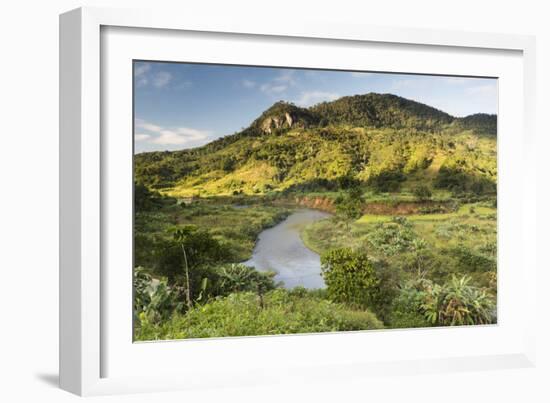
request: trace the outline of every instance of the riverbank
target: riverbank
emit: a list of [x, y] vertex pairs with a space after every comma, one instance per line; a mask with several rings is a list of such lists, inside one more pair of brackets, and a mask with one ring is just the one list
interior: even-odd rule
[[203, 202], [199, 199], [188, 205], [184, 204], [173, 205], [150, 211], [141, 211], [136, 213], [134, 229], [135, 239], [135, 265], [153, 269], [156, 265], [157, 261], [153, 253], [159, 241], [171, 239], [175, 229], [190, 225], [209, 232], [213, 237], [231, 251], [232, 260], [228, 263], [245, 261], [251, 257], [259, 234], [264, 230], [278, 224], [291, 214], [292, 210], [286, 207], [257, 204], [248, 206], [244, 204], [238, 205]]
[[301, 231], [301, 238], [305, 246], [320, 255], [330, 250], [340, 248], [348, 248], [365, 251], [375, 259], [386, 262], [395, 273], [406, 273], [422, 271], [429, 278], [443, 281], [450, 279], [456, 272], [467, 273], [472, 277], [475, 284], [486, 288], [491, 294], [496, 294], [496, 211], [491, 202], [465, 204], [455, 211], [450, 213], [418, 214], [402, 216], [366, 214], [354, 221], [348, 223], [338, 220], [321, 220], [308, 225]]
[[[443, 200], [416, 200], [412, 197], [408, 195], [388, 196], [380, 195], [374, 196], [368, 194], [365, 198], [361, 209], [363, 214], [380, 215], [403, 215], [445, 213], [452, 212], [456, 207], [456, 201], [447, 199]], [[299, 195], [275, 198], [270, 201], [271, 205], [280, 206], [291, 207], [295, 206], [314, 209], [327, 212], [333, 214], [336, 212], [336, 198], [338, 193], [328, 195]]]

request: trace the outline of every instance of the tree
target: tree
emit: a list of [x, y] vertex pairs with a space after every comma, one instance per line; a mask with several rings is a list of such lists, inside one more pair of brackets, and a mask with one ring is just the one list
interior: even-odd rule
[[363, 201], [362, 192], [361, 188], [357, 186], [353, 186], [348, 189], [345, 193], [339, 195], [335, 201], [336, 207], [336, 212], [337, 216], [347, 222], [352, 221], [357, 219], [362, 216]]
[[141, 183], [134, 182], [134, 206], [136, 211], [139, 212], [159, 209], [167, 205], [173, 205], [177, 203], [177, 201], [175, 198], [164, 196], [157, 192], [149, 190], [148, 187]]
[[326, 252], [321, 258], [322, 272], [323, 277], [327, 286], [327, 292], [330, 299], [336, 302], [340, 302], [347, 303], [354, 306], [365, 308], [373, 305], [373, 300], [379, 286], [379, 282], [374, 268], [366, 253], [359, 251], [354, 251], [349, 248], [343, 248]]
[[413, 194], [417, 197], [418, 200], [423, 201], [429, 200], [432, 197], [432, 193], [429, 187], [425, 185], [419, 185], [413, 190]]
[[401, 171], [397, 170], [384, 170], [376, 175], [371, 177], [368, 182], [377, 192], [381, 192], [385, 193], [390, 192], [395, 192], [399, 190], [401, 182], [405, 181], [406, 177]]
[[170, 286], [177, 288], [183, 287], [183, 292], [185, 296], [187, 306], [191, 308], [194, 300], [198, 299], [204, 292], [205, 278], [213, 277], [211, 266], [222, 262], [229, 258], [230, 254], [226, 247], [218, 241], [207, 231], [192, 225], [186, 225], [176, 230], [172, 239], [160, 242], [156, 251], [157, 257], [156, 272], [167, 278]]

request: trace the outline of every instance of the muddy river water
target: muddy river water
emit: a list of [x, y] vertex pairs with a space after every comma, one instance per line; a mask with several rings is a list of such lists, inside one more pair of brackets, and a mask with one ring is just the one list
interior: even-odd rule
[[301, 231], [307, 224], [329, 217], [330, 214], [310, 209], [303, 209], [295, 212], [279, 224], [260, 233], [251, 258], [243, 264], [254, 267], [260, 271], [272, 271], [276, 273], [275, 281], [280, 281], [284, 283], [285, 288], [293, 288], [297, 286], [302, 286], [309, 289], [321, 288], [325, 287], [321, 274], [320, 256], [306, 247], [299, 236]]

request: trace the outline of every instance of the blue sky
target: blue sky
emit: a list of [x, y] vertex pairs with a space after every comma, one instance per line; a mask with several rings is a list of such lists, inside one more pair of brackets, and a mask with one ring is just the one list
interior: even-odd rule
[[351, 72], [195, 64], [150, 62], [135, 62], [134, 71], [135, 95], [135, 152], [182, 149], [200, 146], [222, 136], [234, 133], [246, 127], [266, 109], [276, 101], [283, 100], [307, 107], [323, 101], [330, 101], [346, 95], [364, 94], [370, 92], [391, 93], [436, 107], [454, 116], [464, 116], [475, 113], [497, 113], [497, 79], [376, 73], [355, 73]]

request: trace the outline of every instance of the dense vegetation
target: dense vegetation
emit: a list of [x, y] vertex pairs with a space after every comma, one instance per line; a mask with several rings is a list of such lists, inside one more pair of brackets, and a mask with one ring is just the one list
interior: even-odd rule
[[380, 329], [384, 326], [374, 315], [367, 311], [352, 310], [341, 304], [333, 303], [325, 299], [317, 297], [303, 289], [288, 290], [278, 289], [267, 293], [261, 298], [253, 292], [234, 293], [224, 298], [218, 298], [210, 303], [195, 308], [184, 315], [176, 314], [166, 321], [155, 327], [146, 317], [142, 323], [140, 337], [144, 339], [168, 339], [236, 336], [267, 335], [322, 332], [350, 330]]
[[[135, 277], [135, 335], [138, 340], [293, 333], [496, 323], [496, 175], [496, 116], [478, 114], [459, 119], [428, 106], [388, 94], [369, 94], [343, 98], [305, 109], [282, 101], [275, 104], [245, 129], [199, 148], [170, 152], [143, 153], [135, 156]], [[325, 289], [286, 289], [274, 280], [275, 273], [261, 272], [240, 263], [249, 259], [259, 233], [285, 219], [288, 215], [301, 206], [325, 209], [334, 215], [305, 227], [300, 234], [306, 246], [320, 255]]]
[[423, 174], [423, 181], [438, 188], [460, 191], [494, 192], [496, 179], [496, 139], [494, 132], [497, 117], [490, 115], [479, 115], [458, 119], [425, 105], [391, 95], [369, 94], [363, 96], [347, 97], [307, 109], [280, 102], [268, 110], [247, 129], [199, 148], [172, 152], [143, 153], [136, 156], [135, 167], [136, 181], [175, 197], [219, 195], [262, 194], [296, 189], [319, 190], [331, 190], [337, 187], [340, 178], [351, 177], [369, 183], [382, 191], [398, 191], [402, 186], [407, 187], [406, 178], [414, 173]]

